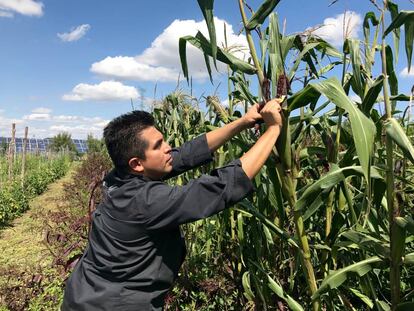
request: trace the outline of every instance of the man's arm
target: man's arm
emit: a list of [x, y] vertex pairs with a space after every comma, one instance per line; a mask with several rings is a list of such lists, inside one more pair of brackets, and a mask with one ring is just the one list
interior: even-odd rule
[[259, 104], [254, 104], [248, 111], [244, 116], [232, 122], [210, 132], [206, 133], [207, 143], [209, 148], [211, 152], [214, 152], [230, 139], [242, 131], [253, 126], [256, 121], [263, 119], [259, 112]]
[[280, 133], [280, 129], [282, 125], [282, 119], [280, 113], [281, 108], [278, 100], [274, 99], [267, 103], [260, 112], [267, 126], [267, 130], [263, 134], [251, 148], [250, 150], [243, 155], [240, 159], [243, 169], [247, 176], [251, 179], [258, 173], [268, 158], [277, 139]]
[[[139, 200], [143, 207], [139, 214], [143, 216], [143, 221], [148, 230], [154, 230], [173, 227], [210, 216], [241, 200], [254, 189], [251, 181], [261, 168], [268, 157], [279, 135], [282, 122], [280, 111], [280, 105], [278, 100], [272, 100], [266, 104], [262, 110], [261, 115], [267, 126], [267, 130], [259, 139], [253, 147], [239, 159], [235, 160], [224, 166], [216, 169], [209, 175], [203, 175], [199, 178], [193, 179], [183, 186], [176, 186], [172, 187], [164, 183], [155, 181], [146, 183]], [[236, 130], [237, 125], [224, 130], [228, 133]]]
[[[262, 120], [262, 116], [259, 112], [259, 105], [255, 103], [244, 116], [222, 127], [202, 135], [186, 143], [180, 147], [172, 149], [173, 165], [173, 171], [162, 179], [164, 180], [178, 175], [186, 171], [207, 163], [213, 160], [212, 153], [229, 140], [243, 130], [254, 126], [257, 121]], [[274, 99], [269, 103], [273, 103], [271, 105], [279, 107], [280, 99]]]

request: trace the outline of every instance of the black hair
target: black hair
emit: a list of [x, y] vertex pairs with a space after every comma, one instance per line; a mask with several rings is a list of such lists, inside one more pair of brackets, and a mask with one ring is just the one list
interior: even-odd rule
[[144, 111], [133, 111], [122, 115], [112, 120], [104, 129], [103, 135], [108, 152], [116, 168], [124, 171], [128, 171], [129, 165], [128, 163], [131, 158], [138, 157], [145, 160], [145, 151], [148, 147], [148, 141], [142, 138], [141, 134], [143, 130], [154, 125], [154, 119], [152, 115]]

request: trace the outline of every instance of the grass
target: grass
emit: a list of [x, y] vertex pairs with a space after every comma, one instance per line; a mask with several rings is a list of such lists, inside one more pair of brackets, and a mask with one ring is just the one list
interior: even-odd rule
[[[33, 275], [41, 271], [48, 271], [52, 277], [52, 283], [49, 284], [50, 290], [45, 289], [47, 294], [50, 291], [61, 291], [59, 284], [54, 287], [53, 280], [54, 273], [52, 266], [52, 257], [44, 243], [44, 224], [45, 218], [50, 212], [59, 210], [66, 203], [61, 200], [64, 190], [64, 184], [68, 182], [71, 178], [74, 166], [72, 166], [72, 170], [64, 177], [49, 185], [46, 191], [42, 194], [32, 199], [29, 204], [30, 208], [20, 217], [14, 220], [12, 224], [0, 231], [0, 265], [3, 269], [3, 273], [0, 273], [0, 287], [12, 288], [16, 288], [28, 274]], [[53, 310], [56, 306], [54, 303], [45, 309], [42, 305], [43, 301], [42, 295], [40, 295], [32, 301], [29, 307], [30, 310], [36, 310], [40, 307], [45, 310]], [[0, 297], [0, 311], [9, 310], [4, 305], [5, 297]], [[11, 280], [9, 271], [13, 271], [13, 277]]]
[[43, 222], [42, 218], [38, 217], [40, 213], [46, 213], [49, 211], [56, 211], [62, 203], [60, 198], [63, 192], [63, 184], [70, 180], [70, 173], [63, 178], [48, 186], [48, 190], [41, 195], [33, 199], [30, 203], [30, 208], [26, 213], [16, 220], [8, 227], [0, 232], [0, 265], [3, 266], [11, 264], [23, 268], [30, 268], [34, 266], [42, 266], [50, 264], [51, 257], [43, 243]]

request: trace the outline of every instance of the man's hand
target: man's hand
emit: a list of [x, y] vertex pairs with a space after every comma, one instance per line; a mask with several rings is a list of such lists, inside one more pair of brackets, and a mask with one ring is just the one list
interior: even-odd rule
[[[270, 113], [276, 113], [281, 111], [281, 104], [285, 98], [274, 98], [268, 102], [264, 105], [256, 104], [250, 107], [246, 114], [243, 116], [244, 122], [248, 128], [253, 127], [257, 123], [264, 120], [267, 125], [269, 126], [268, 122], [266, 122], [264, 115], [268, 115]], [[280, 126], [282, 125], [282, 121], [280, 113], [278, 113], [277, 119], [275, 122]], [[264, 107], [267, 107], [265, 111], [263, 111]]]
[[266, 103], [259, 112], [267, 126], [266, 131], [261, 135], [252, 148], [243, 155], [240, 159], [244, 171], [249, 178], [253, 179], [260, 170], [269, 156], [277, 139], [279, 136], [281, 131], [282, 121], [281, 108], [280, 103], [283, 102], [283, 98], [281, 99], [273, 99]]
[[281, 107], [280, 103], [284, 100], [278, 99], [272, 99], [264, 105], [264, 107], [260, 110], [260, 114], [268, 127], [276, 126], [281, 127], [282, 125]]
[[247, 128], [253, 127], [255, 123], [256, 123], [261, 120], [262, 120], [262, 115], [258, 112], [260, 112], [260, 105], [256, 103], [252, 106], [249, 109], [246, 114], [241, 118], [245, 119], [243, 120], [246, 125]]
[[206, 136], [208, 146], [211, 152], [213, 152], [222, 146], [226, 142], [243, 130], [253, 126], [259, 121], [264, 120], [269, 128], [275, 128], [274, 124], [278, 125], [277, 128], [277, 132], [282, 124], [282, 120], [279, 112], [280, 110], [280, 104], [284, 99], [273, 99], [266, 104], [262, 109], [259, 104], [253, 105], [244, 116], [222, 127], [207, 133]]

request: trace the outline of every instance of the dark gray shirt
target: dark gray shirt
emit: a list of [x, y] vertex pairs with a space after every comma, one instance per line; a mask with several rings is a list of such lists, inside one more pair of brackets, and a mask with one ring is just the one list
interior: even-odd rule
[[[183, 186], [171, 186], [161, 181], [153, 181], [142, 176], [123, 174], [114, 170], [104, 178], [104, 199], [94, 213], [88, 247], [66, 283], [64, 299], [61, 309], [65, 311], [72, 310], [82, 311], [107, 310], [136, 311], [161, 310], [167, 293], [177, 275], [185, 256], [185, 244], [178, 225], [208, 217], [217, 213], [245, 197], [254, 187], [242, 169], [240, 160], [236, 160], [223, 167], [214, 170], [209, 174], [192, 180]], [[213, 160], [207, 144], [206, 137], [203, 135], [172, 151], [173, 163], [173, 170], [167, 178], [174, 176]]]

